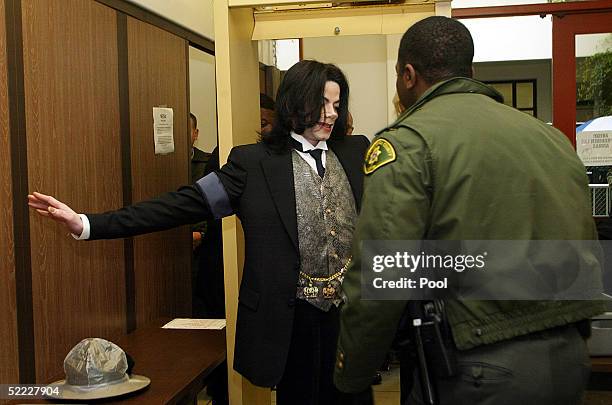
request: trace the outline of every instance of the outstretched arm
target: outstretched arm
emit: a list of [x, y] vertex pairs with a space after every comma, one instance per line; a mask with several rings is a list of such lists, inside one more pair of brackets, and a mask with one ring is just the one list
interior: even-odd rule
[[213, 214], [204, 196], [197, 190], [196, 186], [185, 186], [174, 192], [166, 193], [152, 199], [146, 200], [124, 208], [99, 214], [91, 214], [79, 215], [67, 205], [51, 196], [36, 192], [28, 196], [28, 204], [40, 214], [62, 224], [73, 234], [78, 238], [86, 230], [83, 239], [108, 239], [126, 237], [168, 229], [193, 222], [212, 218]]
[[[108, 239], [126, 237], [168, 229], [182, 225], [215, 218], [216, 219], [233, 214], [238, 204], [238, 200], [246, 183], [246, 174], [237, 151], [233, 150], [226, 164], [221, 169], [198, 180], [195, 185], [182, 187], [175, 192], [166, 193], [158, 197], [116, 210], [100, 214], [86, 214], [87, 222], [91, 225], [89, 239]], [[36, 192], [28, 197], [28, 204], [40, 214], [63, 224], [75, 235], [80, 236], [85, 226], [79, 214], [63, 203], [50, 196]]]

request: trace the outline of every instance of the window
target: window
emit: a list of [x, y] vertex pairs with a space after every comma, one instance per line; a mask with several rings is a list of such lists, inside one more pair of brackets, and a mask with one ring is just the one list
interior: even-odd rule
[[504, 103], [526, 113], [537, 117], [537, 102], [536, 79], [530, 79], [528, 80], [518, 80], [496, 81], [486, 81], [485, 83], [494, 88], [501, 93], [504, 98]]

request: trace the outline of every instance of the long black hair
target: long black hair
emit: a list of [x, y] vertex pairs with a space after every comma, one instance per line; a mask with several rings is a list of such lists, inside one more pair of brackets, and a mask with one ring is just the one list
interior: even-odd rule
[[337, 110], [338, 116], [330, 136], [330, 140], [344, 137], [346, 132], [348, 109], [349, 87], [346, 78], [340, 69], [332, 64], [327, 64], [312, 60], [303, 60], [292, 66], [286, 73], [279, 87], [276, 98], [276, 118], [272, 130], [262, 135], [261, 140], [275, 149], [282, 150], [287, 148], [287, 143], [291, 130], [298, 134], [303, 134], [305, 130], [317, 124], [320, 120], [321, 112], [324, 107], [324, 92], [326, 82], [331, 81], [337, 83], [340, 88], [340, 97], [339, 106]]

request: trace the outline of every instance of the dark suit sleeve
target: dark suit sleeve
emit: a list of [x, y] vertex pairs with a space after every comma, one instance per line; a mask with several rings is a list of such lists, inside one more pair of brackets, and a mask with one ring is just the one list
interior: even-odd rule
[[200, 221], [211, 217], [211, 210], [206, 200], [195, 186], [185, 186], [174, 192], [170, 192], [149, 200], [143, 201], [121, 209], [100, 214], [86, 214], [92, 227], [89, 240], [121, 238], [168, 229], [182, 225]]
[[158, 197], [116, 210], [100, 214], [87, 214], [91, 227], [90, 240], [119, 238], [154, 232], [211, 219], [219, 219], [233, 214], [246, 183], [246, 171], [241, 163], [241, 155], [233, 148], [227, 163], [222, 168], [199, 179], [194, 185], [182, 187], [177, 191], [166, 193]]

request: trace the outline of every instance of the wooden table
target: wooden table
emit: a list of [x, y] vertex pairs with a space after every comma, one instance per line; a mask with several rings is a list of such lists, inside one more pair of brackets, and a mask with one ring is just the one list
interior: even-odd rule
[[[90, 403], [151, 404], [194, 404], [198, 393], [203, 389], [211, 372], [226, 359], [226, 351], [225, 330], [173, 330], [159, 327], [171, 319], [162, 319], [147, 327], [140, 328], [129, 334], [112, 340], [135, 360], [134, 373], [150, 378], [151, 384], [145, 390], [108, 400], [86, 401]], [[10, 403], [66, 403], [71, 401], [39, 400], [23, 400]], [[60, 376], [50, 382], [65, 378]]]
[[612, 357], [591, 357], [592, 371], [594, 373], [612, 373]]
[[582, 405], [607, 405], [612, 403], [612, 357], [591, 357], [592, 370], [588, 388]]

